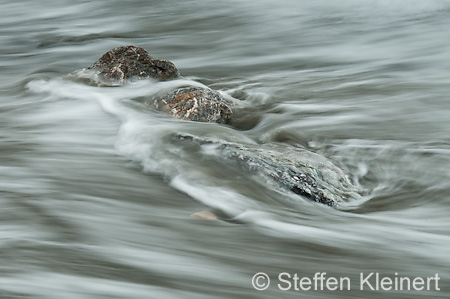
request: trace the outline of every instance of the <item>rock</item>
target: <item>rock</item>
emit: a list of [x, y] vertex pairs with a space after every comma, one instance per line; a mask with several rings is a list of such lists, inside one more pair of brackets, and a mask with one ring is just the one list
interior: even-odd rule
[[210, 211], [201, 211], [194, 213], [190, 215], [191, 217], [196, 218], [202, 219], [205, 220], [213, 221], [218, 219], [217, 215], [216, 215]]
[[174, 138], [185, 143], [190, 143], [194, 142], [202, 146], [208, 146], [204, 153], [215, 153], [210, 156], [222, 163], [233, 163], [246, 172], [262, 178], [273, 187], [291, 191], [310, 200], [330, 206], [335, 206], [352, 198], [358, 196], [356, 188], [348, 180], [342, 170], [335, 166], [331, 161], [300, 146], [294, 146], [287, 144], [272, 143], [259, 145], [249, 144], [240, 144], [215, 140], [188, 135], [176, 134]]
[[106, 53], [92, 65], [87, 69], [94, 71], [95, 74], [100, 75], [102, 79], [121, 83], [128, 79], [135, 78], [141, 79], [148, 78], [152, 78], [163, 81], [176, 78], [180, 76], [179, 71], [172, 62], [158, 59], [150, 57], [147, 51], [141, 47], [131, 46], [123, 46], [114, 48]]
[[201, 122], [215, 122], [224, 124], [229, 123], [232, 115], [232, 111], [222, 96], [217, 92], [210, 89], [198, 87], [187, 87], [183, 88], [177, 89], [161, 97], [154, 98], [149, 104], [153, 104], [160, 110], [168, 113], [174, 117], [185, 120], [189, 120]]

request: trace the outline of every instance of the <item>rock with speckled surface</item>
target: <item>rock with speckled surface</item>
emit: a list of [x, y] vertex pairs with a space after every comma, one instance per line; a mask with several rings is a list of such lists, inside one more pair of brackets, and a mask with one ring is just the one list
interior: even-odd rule
[[166, 60], [162, 60], [150, 57], [150, 56], [146, 50], [140, 47], [132, 46], [122, 46], [111, 49], [92, 65], [87, 69], [94, 72], [94, 74], [98, 75], [104, 80], [122, 83], [129, 79], [135, 78], [140, 79], [151, 78], [163, 81], [176, 78], [180, 76], [179, 71], [172, 62]]
[[187, 120], [202, 122], [214, 122], [226, 124], [229, 123], [232, 115], [232, 111], [223, 97], [216, 91], [210, 89], [199, 87], [187, 87], [177, 89], [160, 97], [156, 97], [151, 101], [147, 103], [156, 106], [156, 108], [167, 113], [176, 118]]

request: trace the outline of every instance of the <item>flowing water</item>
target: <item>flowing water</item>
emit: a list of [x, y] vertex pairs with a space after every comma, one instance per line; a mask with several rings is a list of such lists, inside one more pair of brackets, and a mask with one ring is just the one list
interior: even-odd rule
[[[450, 170], [450, 59], [450, 2], [434, 0], [252, 1], [67, 1], [0, 0], [0, 298], [277, 298], [448, 298], [450, 293]], [[178, 147], [169, 136], [187, 134], [264, 148], [273, 143], [289, 148], [292, 143], [302, 145], [340, 168], [358, 191], [358, 196], [335, 208], [315, 203], [267, 184], [261, 176], [249, 175], [196, 147]], [[88, 66], [111, 48], [129, 44], [144, 47], [152, 56], [173, 61], [184, 78], [168, 82], [134, 81], [119, 87], [95, 87], [67, 75]], [[210, 86], [235, 103], [233, 124], [229, 125], [181, 121], [141, 106], [139, 99], [186, 83]], [[375, 290], [375, 275], [361, 289], [360, 280], [373, 272], [390, 279], [440, 276], [422, 289]], [[324, 277], [349, 278], [351, 289], [314, 288], [314, 275], [325, 272]], [[277, 276], [283, 272], [311, 279], [311, 290], [295, 290]], [[272, 281], [266, 290], [257, 292], [251, 284], [254, 274], [265, 271]], [[214, 211], [221, 219], [214, 221], [192, 218], [190, 214], [203, 210]], [[264, 285], [263, 277], [254, 281], [257, 287]]]

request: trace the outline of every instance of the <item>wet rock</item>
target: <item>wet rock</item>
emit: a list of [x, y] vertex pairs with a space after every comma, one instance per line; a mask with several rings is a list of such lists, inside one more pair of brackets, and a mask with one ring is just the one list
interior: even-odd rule
[[217, 92], [210, 89], [198, 87], [188, 87], [177, 89], [161, 97], [156, 97], [153, 101], [149, 103], [155, 105], [157, 109], [166, 112], [174, 117], [185, 120], [189, 120], [201, 122], [215, 122], [224, 124], [229, 123], [232, 115], [232, 111], [223, 97]]
[[92, 71], [106, 81], [122, 82], [128, 79], [135, 78], [141, 79], [148, 78], [152, 78], [163, 81], [176, 78], [180, 76], [179, 71], [172, 62], [158, 59], [150, 57], [147, 51], [141, 47], [131, 46], [123, 46], [114, 48], [106, 53], [92, 65], [87, 69]]
[[201, 211], [194, 213], [190, 215], [190, 217], [197, 218], [210, 221], [213, 221], [218, 219], [217, 215], [210, 211]]
[[273, 187], [291, 191], [310, 200], [330, 206], [335, 206], [352, 198], [358, 197], [356, 187], [349, 182], [342, 170], [335, 166], [331, 161], [300, 146], [295, 146], [284, 144], [273, 143], [260, 145], [231, 143], [188, 135], [179, 135], [174, 135], [174, 139], [184, 142], [195, 143], [208, 148], [204, 153], [211, 153], [213, 148], [213, 158], [219, 158], [219, 162], [232, 163], [248, 173], [253, 174], [261, 178], [269, 185]]

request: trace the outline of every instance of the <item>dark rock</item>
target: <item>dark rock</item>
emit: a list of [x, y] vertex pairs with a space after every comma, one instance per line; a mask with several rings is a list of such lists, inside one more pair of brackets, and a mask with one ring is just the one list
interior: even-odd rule
[[155, 98], [151, 104], [155, 104], [156, 108], [169, 114], [179, 119], [196, 121], [201, 122], [206, 122], [229, 123], [232, 115], [232, 111], [223, 97], [217, 92], [210, 89], [198, 87], [188, 87], [177, 89], [161, 97]]
[[135, 78], [141, 79], [146, 78], [152, 78], [163, 81], [176, 78], [180, 76], [179, 71], [172, 62], [158, 59], [150, 57], [147, 51], [141, 47], [131, 46], [123, 46], [114, 48], [106, 53], [92, 65], [88, 69], [93, 71], [105, 80], [122, 82], [128, 79]]
[[340, 169], [327, 159], [317, 154], [311, 152], [300, 146], [295, 146], [284, 144], [273, 143], [260, 145], [231, 143], [188, 135], [179, 135], [175, 135], [175, 140], [207, 146], [210, 153], [213, 147], [217, 154], [211, 157], [220, 158], [219, 162], [230, 162], [236, 165], [246, 172], [264, 179], [268, 185], [291, 191], [310, 200], [330, 206], [335, 206], [352, 198], [358, 197], [356, 187], [351, 184]]

